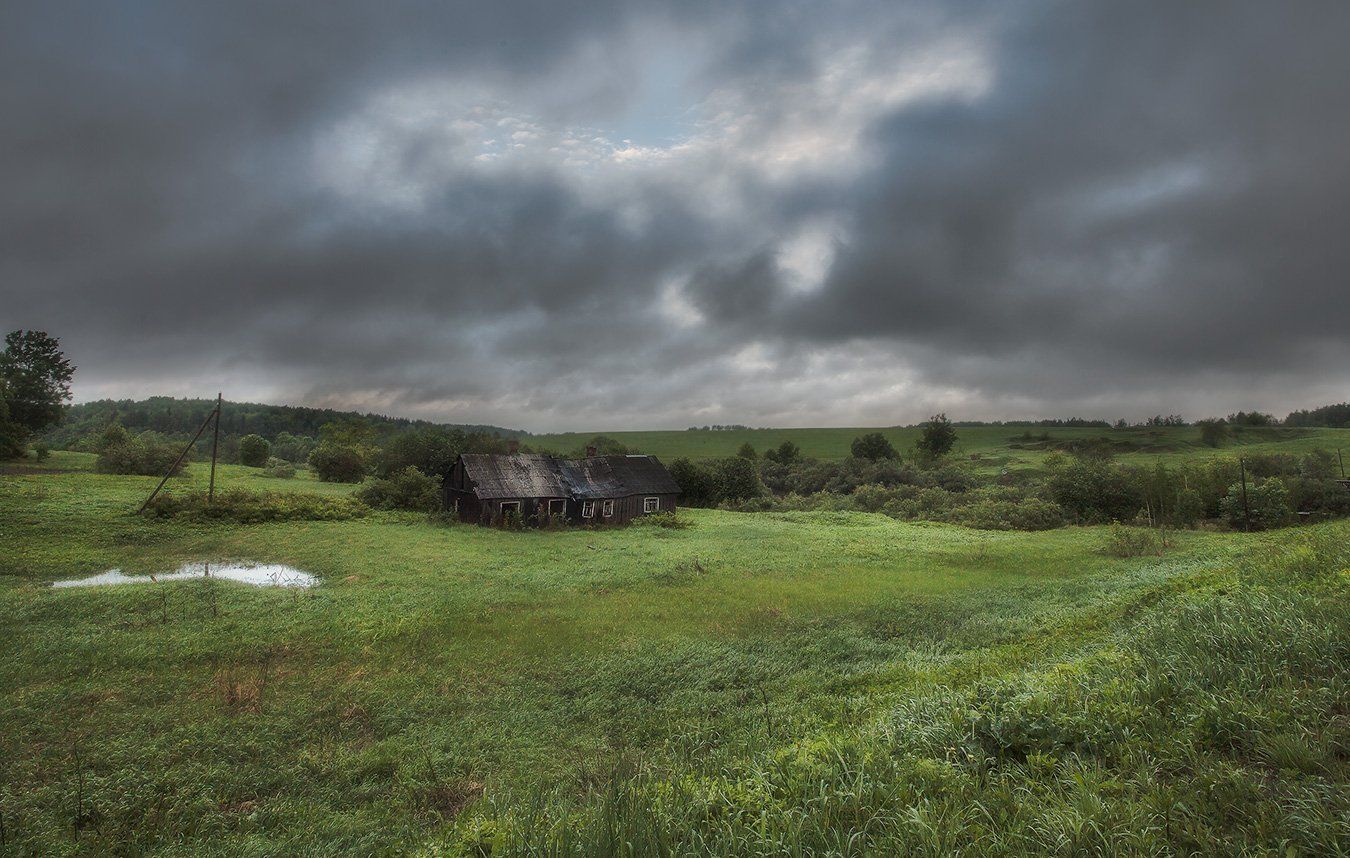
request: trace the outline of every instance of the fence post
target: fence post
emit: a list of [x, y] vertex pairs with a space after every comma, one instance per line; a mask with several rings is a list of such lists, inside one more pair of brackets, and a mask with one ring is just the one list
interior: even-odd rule
[[1242, 493], [1242, 497], [1244, 513], [1244, 531], [1250, 532], [1251, 526], [1245, 469], [1245, 458], [1239, 457], [1240, 466]]

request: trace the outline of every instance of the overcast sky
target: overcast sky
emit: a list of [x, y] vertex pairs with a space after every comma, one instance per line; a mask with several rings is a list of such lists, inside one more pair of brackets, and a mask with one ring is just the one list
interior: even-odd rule
[[168, 394], [357, 408], [455, 422], [489, 422], [537, 430], [651, 428], [713, 423], [790, 426], [907, 424], [942, 409], [959, 419], [1178, 413], [1194, 418], [1254, 407], [1278, 412], [1350, 398], [1350, 2], [735, 2], [249, 3], [42, 2], [0, 2], [0, 324], [49, 330], [77, 364], [77, 399]]

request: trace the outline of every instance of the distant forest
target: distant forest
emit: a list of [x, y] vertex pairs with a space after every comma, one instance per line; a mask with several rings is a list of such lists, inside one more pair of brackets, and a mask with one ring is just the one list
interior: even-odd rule
[[[221, 438], [227, 461], [233, 460], [239, 437], [253, 433], [272, 441], [289, 436], [308, 440], [318, 438], [320, 427], [330, 423], [359, 420], [371, 428], [378, 444], [408, 430], [441, 427], [501, 436], [505, 438], [524, 437], [525, 432], [490, 425], [438, 424], [427, 421], [329, 409], [223, 401], [222, 405]], [[62, 423], [46, 434], [45, 441], [55, 449], [91, 449], [106, 428], [113, 422], [119, 423], [132, 434], [150, 431], [172, 438], [189, 438], [203, 423], [215, 404], [214, 400], [153, 397], [143, 400], [102, 400], [70, 406]], [[207, 449], [208, 438], [198, 442], [198, 449]]]
[[[281, 441], [278, 451], [295, 446], [294, 461], [302, 461], [325, 424], [359, 421], [371, 429], [374, 442], [382, 446], [391, 438], [415, 429], [443, 428], [528, 441], [531, 432], [483, 424], [439, 424], [430, 421], [330, 409], [224, 401], [222, 409], [221, 438], [227, 461], [234, 459], [240, 437], [253, 433], [275, 443]], [[44, 439], [52, 448], [93, 450], [100, 436], [115, 421], [131, 433], [154, 432], [172, 439], [185, 439], [197, 431], [214, 405], [214, 400], [153, 397], [143, 400], [102, 400], [70, 406], [62, 423], [47, 433]], [[1350, 402], [1291, 412], [1282, 423], [1292, 427], [1350, 428]], [[958, 421], [954, 426], [1065, 427], [1123, 427], [1124, 421], [1075, 418], [1062, 419], [991, 421]], [[1281, 420], [1259, 412], [1240, 412], [1220, 421], [1235, 425], [1279, 425]], [[1156, 416], [1139, 425], [1159, 426], [1188, 425], [1180, 415]], [[745, 428], [737, 426], [690, 427], [691, 431]], [[197, 445], [204, 452], [209, 442], [205, 437]]]

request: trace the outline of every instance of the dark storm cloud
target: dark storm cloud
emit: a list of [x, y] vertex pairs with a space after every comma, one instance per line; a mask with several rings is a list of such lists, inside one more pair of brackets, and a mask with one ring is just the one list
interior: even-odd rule
[[[1165, 389], [1157, 375], [1177, 376], [1184, 386], [1198, 372], [1227, 369], [1250, 373], [1289, 369], [1345, 380], [1346, 332], [1350, 327], [1350, 246], [1334, 237], [1350, 226], [1350, 157], [1340, 143], [1350, 131], [1350, 55], [1337, 47], [1350, 25], [1345, 5], [1070, 4], [1050, 6], [1009, 25], [998, 43], [999, 80], [990, 97], [973, 105], [939, 105], [901, 112], [878, 122], [872, 132], [888, 154], [880, 167], [860, 181], [855, 234], [824, 290], [795, 310], [791, 330], [821, 339], [883, 336], [934, 348], [931, 376], [982, 389], [989, 382], [1028, 389], [1042, 373], [1062, 380], [1061, 395], [1105, 385]], [[1038, 359], [1010, 379], [999, 363], [1017, 353]], [[1332, 363], [1306, 363], [1317, 345], [1331, 346]]]
[[[231, 396], [323, 402], [539, 428], [722, 422], [839, 423], [908, 421], [943, 406], [985, 418], [1096, 407], [1122, 413], [1307, 405], [1346, 384], [1350, 202], [1350, 60], [1341, 48], [1350, 20], [1344, 4], [1001, 3], [997, 4], [521, 4], [9, 4], [0, 11], [0, 298], [5, 327], [42, 326], [61, 336], [80, 366], [80, 395], [229, 392]], [[683, 124], [683, 139], [667, 141], [669, 116]]]

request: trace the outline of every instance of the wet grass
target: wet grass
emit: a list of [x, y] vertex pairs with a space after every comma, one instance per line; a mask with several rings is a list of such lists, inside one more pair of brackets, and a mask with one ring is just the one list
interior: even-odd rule
[[[41, 473], [0, 475], [0, 843], [12, 852], [368, 853], [423, 848], [625, 853], [770, 852], [973, 850], [977, 833], [1005, 851], [1089, 851], [1128, 831], [1143, 851], [1169, 844], [1179, 852], [1211, 835], [1251, 850], [1344, 848], [1346, 656], [1345, 591], [1344, 523], [1265, 537], [1185, 532], [1163, 557], [1111, 558], [1103, 528], [997, 534], [855, 514], [685, 512], [691, 528], [520, 533], [431, 524], [418, 516], [380, 512], [362, 520], [241, 525], [145, 520], [129, 515], [154, 481], [90, 473], [88, 457], [57, 453]], [[258, 589], [219, 580], [53, 591], [46, 582], [119, 567], [129, 574], [161, 572], [198, 559], [288, 563], [322, 579], [315, 590]], [[252, 489], [350, 491], [304, 480], [271, 480], [243, 468], [222, 468], [221, 484]], [[1232, 753], [1213, 743], [1246, 732], [1252, 736]], [[1166, 812], [1186, 821], [1157, 832]]]

